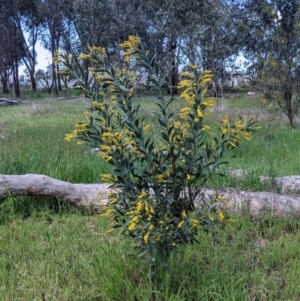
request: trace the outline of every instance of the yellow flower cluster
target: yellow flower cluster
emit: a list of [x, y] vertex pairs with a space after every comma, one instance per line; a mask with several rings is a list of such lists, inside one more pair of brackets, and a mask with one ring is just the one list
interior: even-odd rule
[[231, 123], [228, 117], [226, 115], [222, 121], [220, 128], [222, 134], [227, 136], [228, 138], [228, 143], [234, 148], [236, 148], [241, 141], [244, 140], [251, 141], [253, 138], [252, 133], [246, 130], [247, 128], [247, 117], [246, 119], [245, 115], [243, 120], [239, 120], [232, 124]]
[[197, 231], [199, 229], [200, 225], [199, 220], [198, 220], [194, 218], [190, 218], [185, 210], [181, 213], [182, 219], [177, 226], [178, 229], [182, 229], [182, 228], [184, 224], [188, 224], [191, 228], [193, 231]]
[[127, 40], [120, 44], [120, 47], [124, 49], [123, 53], [124, 61], [126, 62], [130, 62], [132, 58], [133, 54], [137, 54], [138, 49], [140, 44], [140, 38], [137, 36], [130, 35]]
[[114, 212], [114, 210], [107, 206], [104, 206], [102, 209], [103, 212], [100, 216], [110, 217]]
[[146, 220], [150, 222], [155, 214], [155, 211], [153, 207], [149, 203], [150, 197], [147, 193], [143, 191], [138, 197], [136, 202], [137, 203], [133, 204], [132, 209], [127, 211], [126, 214], [130, 219], [127, 229], [131, 233], [138, 230], [142, 232], [144, 241], [147, 245], [149, 238], [154, 228], [154, 225], [150, 223], [151, 224], [148, 223], [148, 227], [145, 227], [144, 223], [142, 223]]
[[[201, 97], [204, 101], [201, 102], [202, 108], [198, 107], [197, 110], [197, 114], [198, 114], [197, 118], [201, 118], [204, 116], [203, 109], [205, 110], [208, 107], [214, 107], [215, 98], [211, 97], [207, 97], [208, 85], [212, 80], [213, 74], [209, 71], [205, 71], [200, 79], [198, 83], [195, 77], [192, 73], [184, 72], [180, 74], [182, 79], [179, 84], [178, 88], [183, 90], [180, 96], [180, 98], [184, 99], [187, 104], [187, 107], [182, 109], [179, 116], [184, 119], [189, 114], [195, 103], [196, 97]], [[197, 95], [198, 85], [201, 89], [201, 95]]]
[[103, 61], [106, 57], [107, 56], [106, 49], [101, 47], [91, 46], [93, 47], [89, 47], [89, 53], [87, 54], [84, 53], [79, 56], [78, 59], [83, 60], [88, 60], [92, 62], [97, 64], [98, 63], [101, 61]]
[[112, 159], [113, 152], [117, 152], [121, 154], [130, 153], [134, 155], [138, 156], [137, 149], [138, 149], [136, 143], [133, 138], [134, 137], [134, 133], [128, 130], [121, 130], [117, 131], [110, 128], [106, 128], [104, 132], [103, 132], [101, 136], [102, 144], [100, 147], [100, 157], [101, 157], [108, 162]]
[[[209, 71], [205, 71], [202, 76], [198, 79], [197, 66], [191, 66], [191, 69], [194, 70], [194, 73], [188, 72], [183, 72], [180, 74], [181, 80], [177, 88], [182, 89], [180, 98], [184, 100], [186, 104], [186, 106], [180, 109], [178, 115], [178, 120], [173, 120], [173, 128], [172, 133], [173, 141], [177, 141], [180, 136], [181, 135], [186, 138], [192, 135], [191, 134], [190, 127], [193, 126], [193, 123], [198, 123], [202, 121], [204, 117], [209, 115], [211, 113], [208, 109], [214, 106], [215, 98], [207, 96], [208, 84], [211, 82], [213, 74]], [[203, 124], [202, 130], [207, 130], [210, 128], [208, 126]], [[194, 116], [192, 122], [189, 120], [190, 116]]]
[[88, 125], [88, 123], [79, 122], [74, 125], [75, 129], [70, 134], [66, 134], [64, 140], [68, 142], [70, 142], [75, 139], [77, 138], [80, 133], [85, 132]]
[[116, 181], [116, 177], [115, 177], [111, 174], [101, 174], [100, 179], [102, 182], [107, 183], [114, 183]]

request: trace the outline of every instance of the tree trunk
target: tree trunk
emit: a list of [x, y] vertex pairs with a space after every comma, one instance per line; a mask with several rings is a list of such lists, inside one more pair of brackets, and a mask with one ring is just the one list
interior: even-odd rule
[[8, 80], [6, 77], [4, 78], [2, 78], [2, 90], [4, 94], [8, 94], [9, 93]]
[[84, 60], [84, 82], [87, 86], [89, 79], [89, 69], [90, 65], [88, 61], [89, 60]]
[[61, 74], [59, 72], [59, 67], [57, 64], [56, 68], [58, 72], [57, 73], [57, 77], [58, 87], [58, 91], [62, 91], [61, 80]]
[[[58, 97], [58, 93], [57, 78], [56, 68], [55, 63], [52, 63], [52, 81], [53, 93], [55, 97]], [[52, 61], [55, 56], [55, 50], [56, 52], [55, 46], [55, 42], [52, 34], [51, 39], [51, 45]]]
[[287, 113], [288, 117], [291, 128], [295, 128], [293, 121], [293, 117], [292, 114], [288, 113], [288, 115]]
[[294, 114], [292, 106], [292, 92], [288, 91], [286, 91], [285, 93], [284, 91], [285, 105], [285, 111], [287, 116], [289, 120], [290, 125], [292, 128], [296, 128], [295, 127], [293, 122]]
[[175, 53], [177, 46], [177, 42], [175, 41], [171, 41], [169, 47], [169, 52], [171, 60], [171, 69], [169, 75], [169, 92], [171, 96], [173, 96], [178, 93], [177, 92], [178, 73], [178, 69], [177, 69], [175, 57]]
[[52, 85], [51, 85], [53, 88], [53, 93], [55, 97], [58, 97], [57, 79], [56, 74], [55, 68], [55, 64], [52, 64]]
[[37, 91], [37, 87], [35, 77], [35, 70], [30, 70], [30, 78], [32, 89], [33, 91]]
[[13, 78], [14, 78], [13, 83], [14, 84], [15, 96], [18, 98], [20, 98], [20, 94], [19, 77], [19, 71], [18, 62], [17, 59], [14, 63]]
[[49, 87], [49, 83], [47, 86], [47, 91], [50, 95], [53, 87], [53, 81]]

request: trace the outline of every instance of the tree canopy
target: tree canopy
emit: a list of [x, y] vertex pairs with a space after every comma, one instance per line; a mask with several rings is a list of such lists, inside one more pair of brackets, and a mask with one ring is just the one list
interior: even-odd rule
[[[298, 0], [251, 0], [247, 1], [205, 0], [180, 1], [176, 0], [154, 0], [150, 1], [128, 0], [32, 0], [25, 1], [17, 0], [7, 1], [0, 0], [0, 42], [1, 46], [0, 75], [3, 92], [7, 94], [12, 86], [16, 95], [19, 96], [18, 69], [23, 63], [28, 71], [33, 91], [36, 89], [35, 76], [35, 66], [40, 58], [36, 55], [35, 45], [39, 39], [54, 58], [58, 50], [75, 56], [87, 52], [90, 46], [99, 46], [105, 48], [108, 58], [123, 65], [122, 50], [118, 46], [131, 35], [138, 35], [151, 54], [155, 54], [165, 80], [171, 95], [176, 92], [180, 68], [188, 69], [190, 65], [197, 65], [200, 69], [213, 71], [216, 85], [224, 85], [229, 64], [233, 58], [242, 53], [252, 63], [250, 67], [256, 79], [256, 88], [261, 92], [265, 101], [278, 106], [285, 112], [291, 125], [300, 105], [300, 97], [298, 97], [299, 79], [299, 57], [300, 5]], [[59, 65], [52, 63], [52, 90], [57, 97], [60, 87]], [[86, 73], [90, 66], [86, 64], [81, 71]], [[9, 80], [12, 84], [9, 88]]]

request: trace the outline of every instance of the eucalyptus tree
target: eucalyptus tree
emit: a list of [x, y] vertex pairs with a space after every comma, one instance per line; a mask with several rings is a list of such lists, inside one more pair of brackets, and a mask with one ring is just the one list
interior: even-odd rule
[[9, 93], [9, 79], [12, 79], [12, 84], [16, 97], [20, 97], [19, 78], [19, 65], [21, 60], [25, 55], [25, 54], [22, 36], [22, 31], [19, 25], [17, 16], [19, 15], [19, 9], [18, 2], [13, 0], [9, 2], [2, 0], [0, 2], [0, 46], [1, 57], [0, 61], [1, 75], [1, 79], [4, 93]]
[[43, 15], [41, 13], [39, 0], [26, 0], [28, 1], [15, 0], [17, 5], [16, 21], [18, 25], [21, 35], [22, 33], [23, 46], [25, 55], [22, 59], [23, 63], [24, 63], [29, 74], [32, 90], [36, 90], [37, 88], [35, 76], [35, 73], [37, 61], [36, 44], [41, 36], [42, 30]]
[[[143, 12], [141, 9], [140, 1], [136, 0], [75, 0], [73, 3], [73, 11], [74, 25], [79, 39], [76, 45], [77, 46], [72, 48], [87, 53], [90, 46], [96, 46], [105, 48], [108, 58], [119, 64], [122, 68], [122, 59], [121, 50], [118, 45], [127, 39], [129, 35], [139, 35], [143, 40], [147, 40], [147, 31], [148, 29]], [[85, 73], [85, 80], [87, 83], [88, 77], [88, 71], [90, 62], [84, 61], [81, 71]]]
[[178, 68], [180, 64], [180, 47], [182, 34], [187, 25], [185, 22], [189, 13], [196, 10], [191, 9], [193, 1], [186, 2], [175, 0], [166, 1], [162, 0], [154, 0], [150, 2], [143, 2], [143, 8], [147, 16], [149, 24], [149, 28], [151, 33], [151, 37], [148, 45], [151, 51], [157, 55], [157, 59], [161, 61], [161, 66], [165, 66], [165, 70], [160, 70], [165, 73], [165, 77], [168, 83], [169, 91], [171, 95], [177, 93], [178, 72]]
[[206, 1], [206, 8], [202, 15], [202, 21], [199, 32], [198, 39], [200, 46], [201, 63], [203, 70], [211, 70], [214, 75], [214, 79], [217, 89], [221, 87], [229, 75], [228, 69], [232, 63], [234, 65], [234, 58], [239, 52], [239, 48], [234, 35], [234, 24], [232, 21], [231, 5], [224, 1], [216, 0]]
[[204, 69], [212, 70], [215, 74], [219, 71], [220, 61], [222, 66], [224, 66], [224, 62], [233, 52], [233, 48], [229, 37], [230, 15], [228, 6], [221, 0], [198, 0], [186, 1], [172, 0], [168, 1], [162, 0], [154, 0], [150, 2], [143, 2], [143, 6], [147, 14], [152, 35], [151, 36], [152, 47], [159, 57], [167, 62], [166, 76], [167, 76], [171, 94], [176, 93], [176, 88], [178, 77], [178, 68], [180, 65], [195, 64], [199, 65]]
[[[67, 15], [69, 11], [72, 6], [72, 0], [40, 0], [40, 6], [41, 12], [43, 16], [43, 24], [44, 32], [43, 30], [42, 40], [44, 47], [50, 51], [53, 58], [55, 57], [61, 45], [63, 36], [64, 36], [66, 23]], [[58, 91], [61, 90], [60, 76], [57, 72], [57, 65], [53, 59], [52, 65], [52, 87], [54, 96], [58, 97]]]
[[111, 56], [115, 59], [119, 59], [119, 44], [126, 40], [129, 35], [138, 35], [143, 39], [145, 36], [148, 29], [141, 6], [140, 1], [136, 0], [75, 0], [73, 3], [73, 10], [77, 32], [81, 43], [82, 49], [85, 50], [90, 46], [100, 46], [106, 48], [108, 56]]
[[254, 62], [252, 66], [255, 69], [257, 77], [257, 87], [262, 91], [262, 99], [266, 101], [271, 105], [279, 107], [286, 115], [289, 121], [290, 127], [295, 127], [294, 118], [300, 107], [300, 2], [297, 0], [251, 0], [242, 5], [238, 25], [239, 35], [245, 54], [251, 55]]

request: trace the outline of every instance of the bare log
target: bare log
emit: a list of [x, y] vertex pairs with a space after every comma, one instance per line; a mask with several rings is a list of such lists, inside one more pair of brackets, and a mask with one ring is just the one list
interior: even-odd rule
[[[222, 200], [226, 202], [230, 207], [233, 212], [239, 213], [243, 210], [249, 211], [250, 215], [255, 216], [261, 215], [266, 213], [275, 216], [284, 216], [295, 215], [300, 213], [300, 196], [296, 194], [291, 195], [275, 193], [276, 192], [269, 192], [261, 191], [257, 192], [249, 191], [244, 191], [237, 189], [224, 188], [224, 189], [218, 191], [217, 194], [222, 196]], [[213, 196], [217, 191], [207, 190], [206, 194]]]
[[97, 210], [102, 206], [107, 203], [109, 190], [110, 192], [109, 185], [105, 184], [74, 184], [49, 177], [44, 175], [32, 174], [28, 174], [24, 175], [0, 175], [0, 201], [6, 198], [10, 195], [14, 197], [17, 196], [45, 196], [59, 199], [61, 201], [70, 203], [70, 205], [78, 208], [87, 209], [91, 207]]
[[[108, 195], [111, 190], [108, 184], [74, 184], [49, 177], [45, 175], [30, 174], [24, 175], [0, 175], [0, 201], [6, 198], [10, 195], [14, 197], [19, 196], [39, 196], [54, 197], [63, 202], [67, 202], [72, 206], [82, 209], [87, 209], [91, 208], [98, 210], [108, 202]], [[218, 191], [206, 189], [203, 193], [205, 199], [210, 200], [213, 195], [222, 195], [222, 199], [229, 203], [233, 211], [239, 213], [244, 208], [249, 210], [250, 214], [254, 216], [267, 212], [275, 216], [291, 215], [300, 213], [300, 197], [298, 189], [294, 194], [280, 194], [272, 192], [261, 192], [243, 191], [235, 189], [223, 189]], [[291, 189], [292, 187], [297, 188], [300, 186], [300, 177], [292, 176], [292, 185], [287, 186]], [[285, 176], [280, 183], [284, 184]]]
[[21, 102], [19, 100], [6, 98], [0, 98], [0, 105], [4, 106], [13, 105], [19, 105]]

